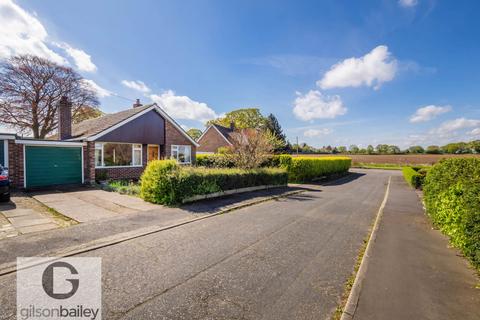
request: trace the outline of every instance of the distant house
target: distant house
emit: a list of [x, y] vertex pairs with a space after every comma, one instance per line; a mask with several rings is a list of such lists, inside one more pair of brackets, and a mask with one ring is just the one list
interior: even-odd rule
[[232, 146], [232, 138], [231, 136], [235, 129], [233, 122], [230, 127], [226, 127], [214, 124], [209, 126], [198, 139], [197, 142], [200, 145], [197, 149], [197, 153], [202, 154], [206, 154], [217, 153], [219, 148]]
[[59, 125], [58, 134], [48, 140], [21, 138], [14, 135], [0, 135], [0, 145], [3, 145], [3, 163], [9, 166], [9, 173], [14, 186], [28, 188], [65, 184], [72, 184], [92, 182], [99, 178], [118, 179], [138, 179], [149, 161], [160, 159], [172, 158], [181, 163], [189, 164], [195, 161], [196, 149], [198, 145], [169, 115], [156, 104], [142, 105], [138, 101], [130, 109], [84, 121], [78, 124], [72, 124], [71, 105], [65, 98], [59, 103]]

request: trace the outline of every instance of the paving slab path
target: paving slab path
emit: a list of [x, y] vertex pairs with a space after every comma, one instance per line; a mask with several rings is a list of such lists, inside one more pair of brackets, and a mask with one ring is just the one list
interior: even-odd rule
[[[59, 224], [49, 215], [24, 205], [23, 201], [18, 201], [17, 205], [12, 202], [0, 204], [0, 239], [4, 239], [26, 234], [59, 228]], [[14, 201], [21, 198], [13, 196], [12, 199]]]

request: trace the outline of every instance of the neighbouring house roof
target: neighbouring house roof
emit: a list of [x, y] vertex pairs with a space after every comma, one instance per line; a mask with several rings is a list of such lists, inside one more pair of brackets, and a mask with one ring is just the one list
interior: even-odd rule
[[[69, 141], [84, 140], [93, 141], [140, 116], [152, 110], [154, 110], [160, 114], [165, 120], [169, 122], [193, 144], [198, 147], [198, 143], [189, 136], [181, 126], [177, 123], [162, 109], [155, 103], [146, 105], [129, 109], [115, 113], [105, 115], [98, 118], [86, 120], [72, 126], [72, 137]], [[56, 138], [56, 134], [55, 136], [49, 138]]]
[[197, 141], [200, 141], [205, 134], [211, 129], [213, 129], [217, 131], [226, 141], [228, 144], [232, 145], [232, 135], [235, 131], [234, 129], [228, 128], [220, 125], [214, 124], [212, 124], [206, 129], [198, 139]]

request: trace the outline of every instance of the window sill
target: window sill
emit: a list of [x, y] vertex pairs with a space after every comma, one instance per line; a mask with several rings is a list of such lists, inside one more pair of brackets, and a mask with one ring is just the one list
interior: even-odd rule
[[119, 168], [140, 168], [144, 166], [142, 165], [137, 165], [133, 166], [96, 166], [95, 169], [102, 169]]

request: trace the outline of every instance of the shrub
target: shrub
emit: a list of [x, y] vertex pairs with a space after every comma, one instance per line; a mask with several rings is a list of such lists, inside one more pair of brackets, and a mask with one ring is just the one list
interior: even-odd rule
[[424, 199], [429, 215], [436, 216], [436, 206], [439, 200], [440, 194], [445, 191], [451, 186], [458, 182], [473, 183], [480, 183], [480, 159], [472, 158], [457, 158], [453, 159], [442, 160], [431, 168], [425, 180], [424, 187]]
[[463, 251], [466, 257], [470, 259], [477, 268], [480, 268], [480, 186], [477, 184], [471, 184], [459, 182], [450, 187], [440, 195], [435, 217], [434, 215], [434, 222], [440, 229], [444, 233], [449, 236], [452, 244]]
[[424, 197], [427, 213], [431, 218], [434, 224], [450, 237], [452, 244], [460, 248], [467, 257], [470, 258], [475, 266], [480, 267], [480, 159], [470, 158], [461, 158], [444, 160], [432, 167], [426, 177], [424, 185]]
[[347, 173], [351, 165], [351, 159], [347, 157], [322, 157], [318, 158], [306, 157], [293, 157], [285, 155], [281, 155], [279, 160], [280, 166], [286, 169], [289, 175], [289, 181], [296, 182], [304, 182], [335, 174]]
[[150, 202], [170, 205], [180, 203], [185, 199], [189, 198], [196, 195], [203, 195], [216, 192], [248, 187], [267, 185], [283, 185], [287, 183], [288, 179], [287, 173], [283, 170], [278, 168], [256, 169], [252, 170], [188, 167], [181, 167], [174, 163], [163, 163], [164, 161], [154, 161], [148, 165], [141, 179], [141, 195], [145, 200]]
[[154, 203], [173, 203], [176, 195], [171, 191], [175, 189], [176, 185], [181, 168], [180, 167], [175, 160], [155, 160], [148, 164], [141, 177], [141, 182], [140, 195], [145, 200]]
[[[227, 154], [220, 154], [197, 154], [196, 163], [197, 166], [211, 168], [231, 168], [235, 167], [234, 161], [232, 160], [232, 156]], [[269, 167], [280, 167], [280, 155], [268, 155], [265, 159], [261, 164], [260, 167], [264, 168]]]
[[105, 190], [110, 191], [114, 191], [123, 194], [138, 196], [140, 193], [140, 185], [137, 183], [133, 181], [129, 180], [113, 180], [108, 182], [104, 188]]
[[262, 161], [261, 167], [267, 167], [276, 168], [280, 167], [280, 155], [269, 155], [264, 161], [263, 163]]
[[424, 177], [425, 176], [421, 174], [416, 170], [412, 167], [407, 166], [402, 168], [402, 172], [405, 179], [410, 185], [411, 186], [417, 189], [421, 187], [423, 183]]
[[196, 165], [198, 166], [210, 168], [230, 168], [234, 167], [234, 164], [230, 157], [224, 154], [197, 154], [196, 159]]

